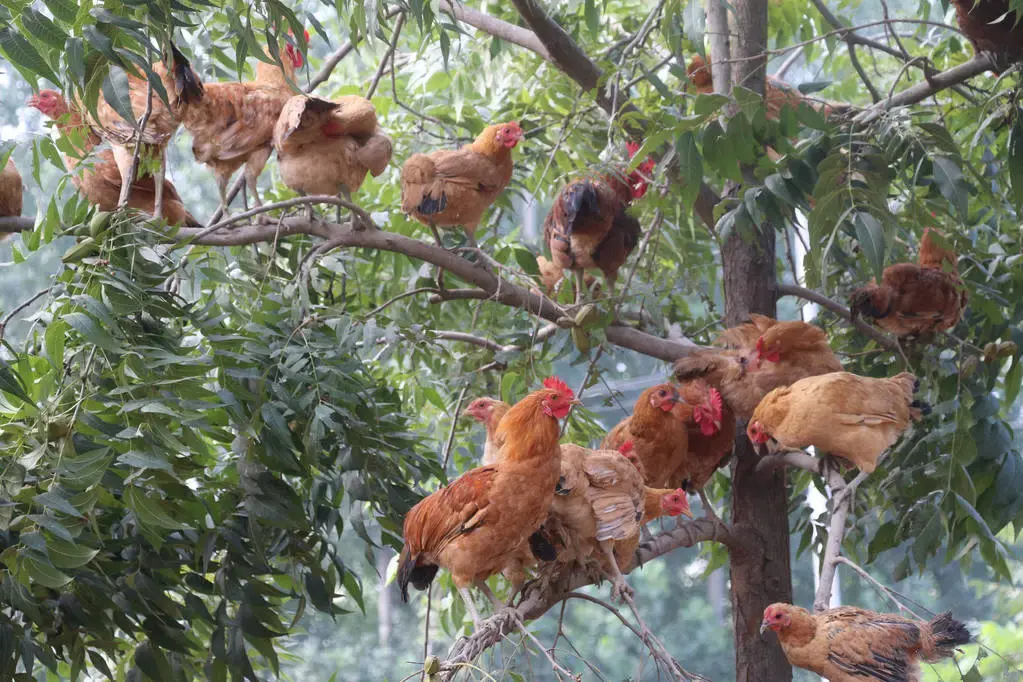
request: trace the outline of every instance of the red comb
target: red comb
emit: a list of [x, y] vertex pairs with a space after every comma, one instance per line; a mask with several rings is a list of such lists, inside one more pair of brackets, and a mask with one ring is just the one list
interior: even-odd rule
[[543, 386], [548, 389], [553, 390], [565, 396], [569, 399], [574, 399], [574, 393], [563, 380], [555, 376], [546, 378], [543, 382]]
[[623, 455], [627, 455], [631, 453], [634, 448], [634, 444], [632, 440], [628, 440], [621, 445], [617, 450]]
[[630, 141], [626, 143], [627, 150], [630, 160], [637, 153], [641, 146], [641, 143]]
[[709, 390], [711, 404], [713, 408], [714, 418], [720, 420], [723, 412], [723, 403], [721, 393], [715, 388], [711, 387]]

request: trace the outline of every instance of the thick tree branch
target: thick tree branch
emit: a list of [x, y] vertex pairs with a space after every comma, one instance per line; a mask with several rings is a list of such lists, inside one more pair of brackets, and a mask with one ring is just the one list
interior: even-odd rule
[[801, 286], [786, 284], [779, 284], [777, 288], [778, 297], [793, 296], [816, 303], [848, 321], [858, 330], [875, 341], [884, 348], [898, 352], [900, 348], [898, 342], [893, 338], [860, 319], [852, 320], [849, 309], [824, 295]]
[[456, 0], [441, 0], [439, 7], [442, 12], [447, 12], [454, 18], [492, 36], [527, 49], [537, 54], [546, 60], [551, 60], [546, 48], [533, 32], [466, 6]]
[[32, 231], [35, 224], [34, 218], [24, 217], [0, 217], [0, 234], [8, 234]]
[[[451, 680], [463, 666], [470, 663], [486, 650], [499, 643], [511, 632], [516, 629], [518, 621], [524, 622], [537, 619], [563, 600], [570, 597], [575, 590], [594, 582], [582, 572], [559, 572], [559, 566], [549, 566], [541, 577], [526, 586], [519, 603], [514, 609], [505, 608], [483, 621], [480, 628], [469, 637], [464, 637], [455, 642], [442, 665], [442, 679]], [[657, 536], [640, 547], [638, 554], [645, 562], [680, 547], [688, 547], [704, 541], [731, 541], [730, 533], [723, 523], [706, 518], [682, 523], [671, 531]]]
[[819, 475], [822, 470], [822, 461], [802, 450], [796, 450], [763, 456], [757, 464], [756, 471], [766, 473], [773, 471], [781, 466], [790, 466], [808, 471]]

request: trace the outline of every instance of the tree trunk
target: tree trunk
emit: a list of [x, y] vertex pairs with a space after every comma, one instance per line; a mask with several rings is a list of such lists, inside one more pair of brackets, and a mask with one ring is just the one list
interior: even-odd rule
[[[740, 545], [750, 549], [731, 552], [730, 562], [737, 682], [785, 682], [792, 679], [791, 668], [774, 638], [761, 638], [759, 628], [764, 608], [776, 601], [792, 602], [792, 595], [786, 481], [784, 469], [765, 475], [754, 472], [757, 458], [741, 427], [736, 439], [736, 456], [732, 470], [732, 524]], [[775, 231], [771, 224], [756, 226], [756, 234], [742, 234], [738, 228], [730, 234], [722, 249], [725, 295], [725, 320], [728, 327], [744, 322], [750, 312], [776, 316]], [[732, 83], [763, 93], [766, 70], [767, 0], [738, 0], [734, 3], [735, 19], [731, 24]], [[753, 179], [751, 169], [745, 168], [744, 175], [749, 182]]]

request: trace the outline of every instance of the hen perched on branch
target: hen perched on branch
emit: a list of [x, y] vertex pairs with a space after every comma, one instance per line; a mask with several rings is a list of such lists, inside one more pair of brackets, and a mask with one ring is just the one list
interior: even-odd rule
[[[551, 254], [551, 262], [556, 268], [573, 270], [576, 277], [577, 296], [583, 288], [583, 270], [600, 269], [612, 290], [618, 271], [638, 244], [641, 232], [640, 223], [626, 211], [632, 201], [645, 195], [648, 185], [647, 177], [656, 164], [649, 158], [627, 177], [617, 173], [577, 179], [564, 186], [554, 198], [553, 205], [544, 222], [544, 237]], [[628, 144], [629, 158], [633, 157], [641, 145], [632, 142]], [[552, 273], [546, 273], [545, 282], [551, 288]]]
[[684, 382], [700, 377], [719, 390], [728, 406], [738, 418], [748, 419], [765, 395], [775, 388], [789, 385], [803, 378], [842, 370], [842, 366], [830, 347], [825, 332], [818, 327], [799, 321], [778, 321], [762, 315], [750, 314], [750, 322], [726, 330], [719, 336], [717, 343], [728, 347], [720, 350], [700, 350], [680, 359], [674, 366], [675, 378]]
[[834, 682], [920, 682], [920, 661], [933, 662], [952, 656], [956, 647], [970, 643], [971, 637], [965, 625], [953, 619], [950, 613], [941, 614], [929, 622], [913, 620], [892, 614], [883, 614], [853, 607], [840, 607], [813, 614], [802, 608], [780, 602], [766, 607], [761, 626], [761, 633], [774, 630], [790, 664], [809, 670]]
[[1014, 62], [1023, 60], [1023, 25], [1017, 12], [1009, 12], [1009, 0], [951, 0], [955, 6], [957, 21], [964, 35], [969, 39], [977, 53], [989, 53], [997, 69], [1005, 69]]
[[465, 414], [471, 416], [484, 425], [487, 435], [484, 452], [481, 462], [482, 466], [495, 463], [498, 459], [500, 449], [503, 444], [503, 440], [497, 440], [497, 427], [511, 406], [503, 401], [487, 397], [481, 397], [471, 402], [465, 410]]
[[880, 286], [874, 282], [850, 294], [850, 309], [853, 319], [860, 315], [872, 318], [878, 326], [899, 337], [903, 337], [940, 332], [953, 328], [961, 318], [968, 299], [968, 293], [958, 273], [956, 253], [950, 249], [943, 248], [938, 244], [941, 234], [932, 228], [926, 228], [921, 239], [917, 263], [899, 263], [884, 269]]
[[[79, 167], [81, 159], [75, 156], [64, 155], [65, 162], [71, 171], [79, 170], [72, 178], [72, 182], [86, 199], [101, 210], [112, 211], [117, 208], [121, 192], [121, 175], [112, 151], [105, 148]], [[52, 90], [41, 90], [38, 95], [30, 97], [27, 103], [58, 123], [56, 127], [86, 155], [101, 141], [86, 125], [80, 112], [70, 108], [61, 94]], [[186, 210], [176, 189], [170, 181], [163, 180], [162, 187], [164, 217], [170, 225], [200, 226], [199, 222]], [[156, 200], [156, 185], [153, 176], [139, 177], [132, 183], [128, 206], [155, 216]]]
[[[21, 215], [23, 204], [23, 185], [21, 176], [12, 159], [8, 158], [5, 167], [0, 173], [0, 217], [17, 217]], [[10, 233], [0, 234], [0, 240], [7, 238]]]
[[891, 378], [876, 379], [843, 372], [836, 372], [802, 379], [789, 386], [778, 388], [769, 393], [757, 407], [747, 427], [747, 434], [754, 445], [771, 453], [780, 449], [800, 449], [813, 446], [820, 451], [846, 459], [865, 473], [873, 472], [882, 453], [897, 441], [913, 420], [920, 420], [931, 408], [912, 397], [919, 387], [919, 381], [911, 374], [903, 372]]
[[493, 595], [483, 581], [508, 567], [512, 557], [521, 552], [546, 517], [561, 473], [558, 420], [564, 418], [577, 402], [571, 389], [560, 380], [553, 377], [544, 381], [545, 388], [532, 393], [512, 407], [501, 421], [496, 436], [504, 441], [500, 459], [496, 464], [473, 469], [419, 502], [406, 515], [404, 523], [404, 545], [399, 559], [398, 580], [403, 600], [408, 601], [408, 584], [422, 590], [428, 587], [440, 567], [448, 568], [477, 628], [481, 620], [467, 588], [475, 583], [493, 600]]
[[683, 465], [688, 447], [688, 433], [687, 422], [694, 416], [694, 407], [683, 400], [677, 388], [668, 382], [646, 389], [637, 400], [632, 414], [613, 428], [602, 441], [601, 448], [607, 450], [618, 450], [628, 441], [633, 441], [635, 453], [641, 463], [646, 486], [666, 488]]
[[470, 242], [475, 243], [474, 234], [485, 210], [495, 201], [511, 180], [514, 168], [511, 151], [523, 139], [523, 131], [516, 120], [487, 127], [477, 137], [474, 142], [454, 151], [440, 150], [425, 154], [413, 154], [404, 164], [401, 175], [402, 193], [402, 211], [431, 228], [438, 243], [442, 243], [437, 227], [463, 227]]

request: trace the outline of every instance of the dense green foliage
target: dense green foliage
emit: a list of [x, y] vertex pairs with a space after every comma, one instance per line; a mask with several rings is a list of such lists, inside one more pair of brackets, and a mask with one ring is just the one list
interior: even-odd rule
[[[301, 236], [235, 248], [178, 244], [166, 230], [135, 215], [118, 215], [94, 254], [54, 274], [36, 317], [7, 335], [0, 378], [0, 433], [7, 447], [0, 479], [0, 558], [6, 565], [0, 598], [0, 678], [29, 679], [41, 668], [71, 679], [84, 668], [117, 679], [239, 679], [290, 665], [296, 679], [372, 679], [413, 672], [421, 651], [418, 618], [402, 614], [404, 639], [375, 654], [360, 611], [383, 547], [399, 548], [401, 516], [419, 496], [478, 460], [479, 431], [454, 421], [458, 407], [479, 394], [517, 400], [555, 367], [586, 399], [565, 432], [571, 441], [592, 444], [636, 399], [613, 390], [623, 380], [663, 377], [664, 364], [608, 343], [602, 330], [615, 316], [660, 337], [680, 332], [701, 343], [714, 337], [723, 314], [719, 247], [730, 233], [772, 224], [779, 231], [778, 280], [803, 284], [838, 301], [893, 261], [912, 260], [923, 227], [938, 225], [955, 245], [971, 296], [966, 318], [950, 335], [893, 353], [825, 311], [818, 317], [849, 370], [881, 377], [907, 367], [919, 375], [935, 412], [899, 444], [861, 488], [845, 553], [883, 581], [915, 581], [917, 599], [936, 599], [942, 564], [953, 561], [968, 570], [994, 611], [985, 616], [962, 584], [943, 604], [984, 620], [981, 642], [1004, 655], [1020, 650], [1019, 593], [989, 580], [1013, 581], [1010, 547], [1023, 529], [1023, 461], [1013, 424], [1023, 370], [1023, 288], [1018, 207], [1023, 201], [1023, 110], [1019, 72], [975, 78], [970, 101], [947, 89], [922, 105], [886, 111], [862, 126], [800, 104], [773, 121], [757, 95], [739, 87], [730, 97], [694, 94], [685, 77], [685, 60], [704, 45], [699, 3], [584, 0], [546, 3], [553, 15], [607, 74], [602, 86], [639, 107], [610, 123], [594, 97], [541, 57], [455, 21], [428, 3], [209, 3], [199, 0], [91, 3], [2, 1], [0, 52], [27, 82], [123, 102], [127, 83], [119, 67], [147, 66], [172, 36], [207, 79], [233, 79], [257, 58], [274, 60], [286, 30], [310, 28], [308, 77], [346, 40], [359, 45], [314, 92], [324, 97], [363, 92], [381, 74], [373, 102], [395, 148], [393, 167], [355, 196], [383, 230], [429, 240], [428, 231], [399, 213], [398, 167], [411, 153], [465, 142], [490, 122], [515, 118], [527, 129], [512, 185], [486, 220], [478, 238], [509, 281], [536, 288], [537, 222], [566, 176], [623, 163], [624, 125], [644, 127], [644, 150], [659, 154], [654, 187], [634, 209], [651, 238], [624, 268], [616, 296], [599, 295], [600, 316], [582, 353], [566, 330], [534, 344], [541, 321], [492, 301], [427, 301], [436, 270], [399, 253], [354, 248], [310, 255], [317, 240]], [[667, 632], [693, 631], [672, 649], [687, 667], [718, 680], [735, 674], [723, 627], [704, 629], [715, 605], [703, 593], [703, 576], [728, 561], [723, 547], [712, 544], [653, 562], [637, 576], [645, 614]], [[63, 178], [62, 143], [40, 133], [13, 153], [37, 200], [38, 226], [13, 246], [11, 272], [52, 272], [54, 244], [83, 230], [91, 215]], [[771, 49], [801, 45], [803, 89], [863, 108], [871, 103], [842, 42], [804, 1], [770, 3]], [[586, 658], [610, 676], [634, 674], [643, 649], [627, 640], [613, 616], [572, 602], [566, 630], [596, 639]], [[349, 671], [358, 660], [279, 662], [281, 647], [314, 658], [280, 637], [307, 624], [318, 637], [336, 623], [372, 665]], [[943, 70], [970, 59], [971, 46], [946, 28], [898, 23], [902, 43]], [[184, 132], [172, 152], [172, 177], [196, 215], [209, 215], [215, 191], [209, 171], [193, 165]], [[797, 556], [823, 548], [823, 519], [807, 510], [806, 488], [824, 483], [807, 472], [792, 472], [791, 516]], [[701, 179], [719, 190], [741, 180], [740, 164], [752, 165], [756, 181], [726, 194], [709, 230], [690, 211]], [[923, 80], [918, 70], [875, 51], [870, 78], [883, 94]], [[443, 577], [433, 591], [435, 634], [453, 636], [463, 625], [464, 608]], [[1019, 679], [1020, 660], [987, 656], [965, 678]], [[941, 21], [942, 3], [892, 3], [893, 15]], [[851, 603], [892, 610], [851, 575], [843, 576]], [[849, 2], [832, 9], [859, 23], [877, 21], [881, 11], [870, 3]], [[507, 648], [487, 665], [529, 674], [529, 659]], [[471, 331], [504, 349], [445, 342], [444, 330]], [[292, 196], [272, 167], [264, 176], [266, 201]], [[720, 513], [730, 502], [727, 469], [708, 490]], [[383, 63], [399, 9], [409, 15], [390, 64]], [[6, 289], [2, 303], [8, 311], [39, 288]], [[514, 24], [515, 9], [498, 4], [483, 9]], [[539, 624], [547, 642], [557, 632], [554, 611]], [[805, 561], [796, 601], [810, 602]], [[783, 300], [782, 317], [800, 315], [791, 298]], [[307, 620], [314, 609], [338, 620]]]

